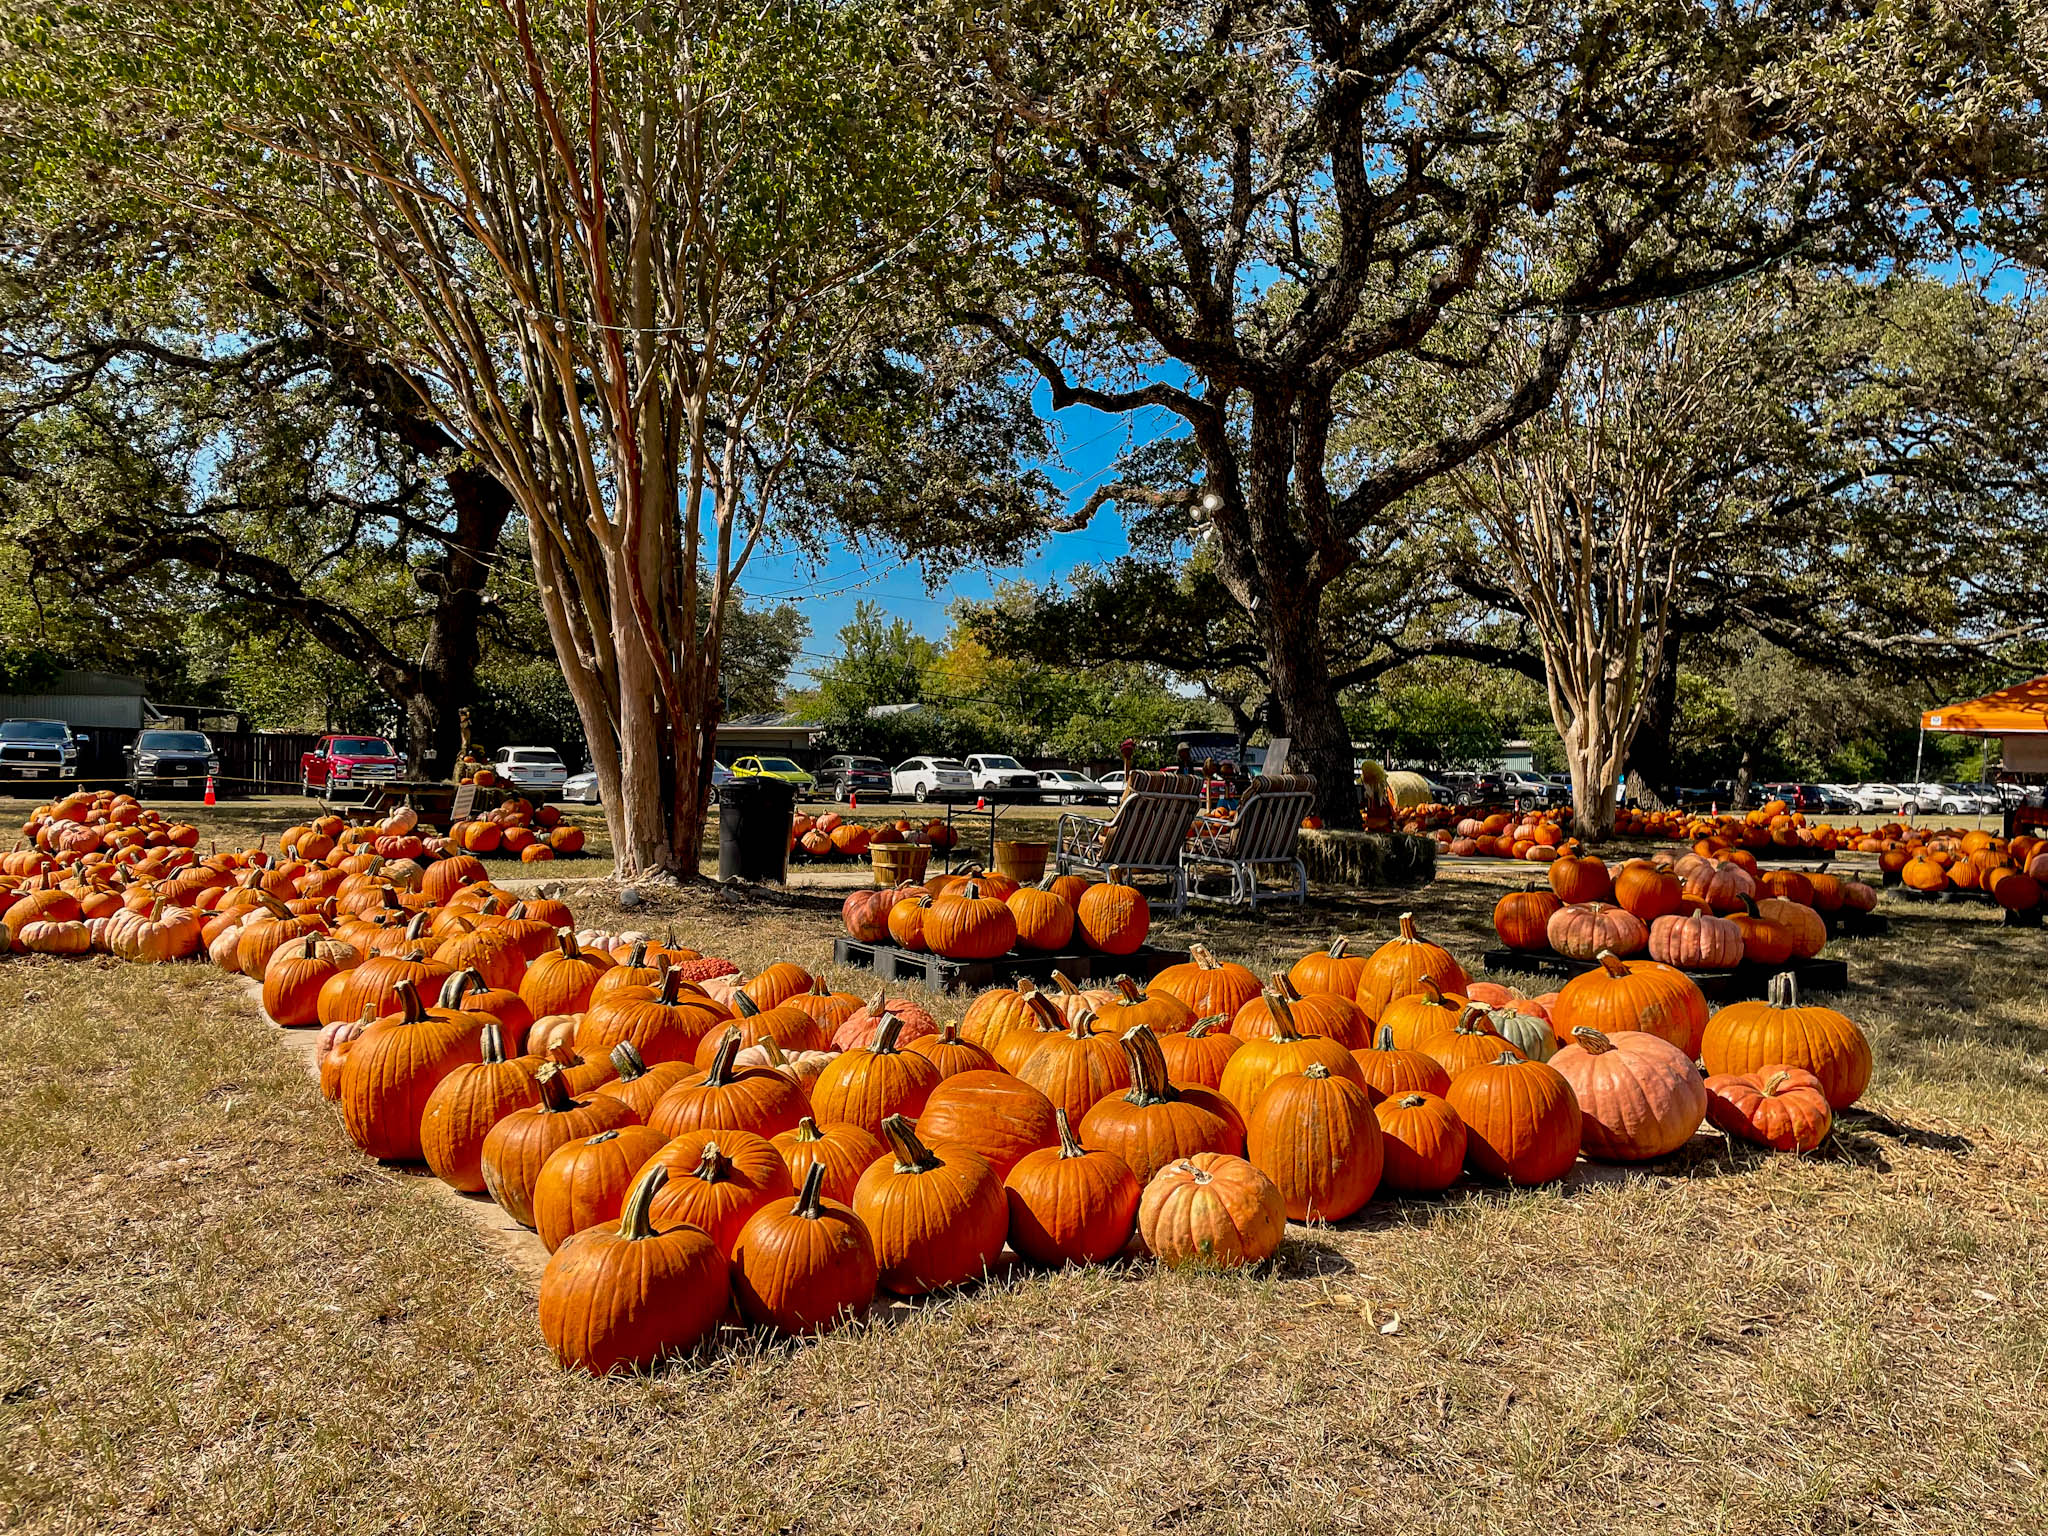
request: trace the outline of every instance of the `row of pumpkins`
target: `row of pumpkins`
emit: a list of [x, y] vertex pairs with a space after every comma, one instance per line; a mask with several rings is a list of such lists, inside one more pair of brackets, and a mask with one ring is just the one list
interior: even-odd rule
[[1569, 845], [1548, 867], [1548, 886], [1505, 894], [1496, 903], [1492, 921], [1503, 946], [1518, 951], [1591, 961], [1604, 951], [1627, 957], [1647, 952], [1652, 959], [1686, 970], [1721, 970], [1745, 963], [1773, 967], [1823, 952], [1829, 915], [1873, 910], [1879, 893], [1868, 884], [1822, 871], [1761, 870], [1747, 850], [1726, 850], [1726, 858], [1693, 853], [1632, 859], [1614, 867]]
[[485, 815], [452, 824], [444, 838], [422, 829], [416, 811], [404, 805], [377, 823], [355, 827], [336, 815], [323, 816], [306, 825], [290, 827], [280, 837], [280, 850], [287, 858], [323, 858], [334, 852], [362, 848], [386, 858], [419, 860], [454, 853], [515, 856], [530, 864], [582, 853], [586, 844], [583, 829], [564, 822], [555, 806], [536, 807], [523, 798], [512, 798]]
[[920, 827], [903, 818], [891, 823], [873, 824], [851, 821], [832, 811], [815, 817], [804, 814], [795, 815], [791, 821], [790, 850], [821, 859], [837, 857], [856, 859], [865, 857], [873, 846], [920, 844], [943, 852], [957, 845], [957, 831], [943, 818], [930, 819]]
[[[1398, 830], [1433, 836], [1441, 852], [1454, 855], [1512, 857], [1543, 861], [1549, 856], [1529, 852], [1538, 848], [1558, 848], [1568, 838], [1572, 814], [1568, 808], [1477, 816], [1467, 807], [1430, 803], [1405, 810], [1395, 819]], [[1617, 836], [1679, 840], [1688, 837], [1692, 819], [1681, 812], [1653, 812], [1624, 807], [1617, 809], [1614, 831]]]
[[1979, 890], [2008, 911], [2032, 911], [2042, 904], [2044, 886], [2048, 886], [2048, 842], [2023, 834], [2008, 840], [1982, 831], [1940, 833], [1903, 839], [1879, 853], [1881, 868], [1909, 889], [1925, 893]]
[[1149, 904], [1142, 892], [1116, 877], [1093, 882], [1076, 875], [1051, 874], [1036, 884], [1023, 885], [1006, 875], [974, 869], [964, 873], [935, 876], [923, 883], [856, 891], [844, 900], [841, 917], [848, 934], [860, 943], [887, 944], [958, 960], [985, 960], [1012, 953], [1050, 954], [1070, 950], [1078, 939], [1087, 949], [1114, 956], [1130, 955], [1142, 947], [1151, 927]]

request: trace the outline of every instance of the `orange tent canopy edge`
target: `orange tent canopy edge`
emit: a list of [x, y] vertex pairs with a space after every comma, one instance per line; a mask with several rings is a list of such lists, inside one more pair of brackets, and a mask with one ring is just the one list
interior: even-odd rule
[[1923, 713], [1921, 725], [1927, 730], [1967, 734], [1995, 734], [2048, 733], [2048, 676], [2040, 676], [1965, 702], [1941, 706]]

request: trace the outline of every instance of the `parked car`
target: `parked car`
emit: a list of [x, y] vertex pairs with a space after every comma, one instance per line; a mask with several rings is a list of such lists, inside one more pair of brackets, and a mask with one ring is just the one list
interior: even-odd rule
[[1854, 814], [1858, 809], [1856, 802], [1842, 785], [1824, 783], [1801, 786], [1815, 800], [1822, 814]]
[[892, 793], [922, 802], [934, 799], [970, 799], [974, 793], [973, 776], [961, 761], [946, 758], [921, 756], [906, 760], [892, 771]]
[[68, 777], [76, 773], [79, 745], [69, 727], [64, 721], [30, 718], [0, 721], [0, 778], [30, 779]]
[[817, 791], [843, 804], [854, 794], [877, 798], [888, 797], [892, 791], [891, 770], [883, 760], [875, 757], [841, 754], [827, 759], [815, 774]]
[[1108, 790], [1113, 798], [1119, 798], [1123, 795], [1126, 785], [1126, 776], [1122, 770], [1114, 770], [1100, 776], [1096, 781], [1103, 789]]
[[1013, 756], [1002, 754], [974, 754], [966, 758], [965, 767], [972, 777], [974, 787], [978, 792], [1004, 794], [1036, 794], [1039, 788], [1039, 777], [1036, 771], [1027, 769]]
[[1905, 793], [1903, 811], [1907, 814], [1930, 814], [1974, 816], [2002, 811], [2002, 804], [1993, 797], [1979, 794], [1979, 787], [1929, 781], [1901, 786]]
[[403, 762], [390, 743], [381, 737], [354, 735], [332, 735], [321, 738], [313, 750], [301, 756], [301, 787], [304, 794], [316, 798], [327, 798], [341, 791], [366, 790], [377, 783], [397, 779]]
[[1093, 803], [1108, 804], [1120, 791], [1073, 770], [1041, 770], [1037, 776], [1042, 799], [1062, 804]]
[[[593, 805], [601, 803], [601, 792], [596, 774], [593, 768], [571, 776], [565, 780], [559, 797], [562, 801]], [[726, 765], [714, 760], [712, 767], [712, 786], [714, 790], [733, 781], [733, 774]]]
[[1899, 812], [1902, 808], [1907, 795], [1897, 784], [1871, 782], [1848, 787], [1849, 795], [1859, 813], [1868, 815], [1877, 812]]
[[220, 772], [220, 760], [209, 738], [200, 731], [153, 729], [141, 731], [135, 742], [123, 749], [129, 768], [129, 793], [139, 800], [147, 793], [182, 789], [203, 795], [206, 779]]
[[791, 784], [801, 791], [813, 790], [816, 782], [812, 775], [789, 758], [748, 756], [737, 759], [731, 766], [731, 773], [735, 779], [762, 777], [779, 779]]
[[1560, 795], [1557, 785], [1539, 775], [1512, 770], [1499, 776], [1505, 798], [1518, 809], [1545, 808], [1564, 803], [1569, 799], [1569, 790]]
[[521, 746], [500, 748], [492, 760], [492, 768], [499, 778], [531, 797], [553, 799], [560, 796], [569, 775], [555, 748]]

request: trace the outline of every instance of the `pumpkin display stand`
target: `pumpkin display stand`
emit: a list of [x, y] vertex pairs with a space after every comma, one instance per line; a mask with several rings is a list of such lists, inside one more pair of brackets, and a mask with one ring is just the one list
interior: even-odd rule
[[834, 941], [834, 964], [873, 970], [879, 979], [917, 981], [943, 991], [986, 988], [1026, 977], [1049, 981], [1056, 970], [1076, 981], [1098, 977], [1128, 976], [1144, 981], [1169, 966], [1188, 963], [1190, 952], [1143, 946], [1129, 954], [1115, 955], [1079, 949], [1058, 953], [1012, 953], [986, 960], [951, 960], [926, 951], [914, 951], [890, 944], [865, 943], [843, 936]]
[[[1745, 964], [1727, 969], [1684, 970], [1709, 1000], [1724, 1001], [1764, 998], [1772, 976], [1788, 973], [1796, 979], [1799, 993], [1838, 993], [1848, 988], [1847, 966], [1843, 960], [1823, 957], [1795, 958], [1780, 966]], [[1495, 948], [1483, 952], [1482, 959], [1489, 970], [1571, 977], [1600, 968], [1599, 960], [1576, 960], [1550, 953]]]
[[905, 883], [920, 884], [925, 880], [931, 852], [930, 846], [923, 843], [871, 843], [869, 850], [875, 886], [883, 888], [894, 887]]
[[[1886, 873], [1884, 881], [1886, 894], [1916, 903], [1929, 904], [1970, 904], [1990, 906], [1998, 906], [1991, 893], [1978, 889], [1948, 889], [1940, 891], [1923, 891], [1904, 885], [1895, 873]], [[2024, 910], [2002, 910], [2003, 926], [2038, 929], [2044, 926], [2044, 907], [2038, 906]]]

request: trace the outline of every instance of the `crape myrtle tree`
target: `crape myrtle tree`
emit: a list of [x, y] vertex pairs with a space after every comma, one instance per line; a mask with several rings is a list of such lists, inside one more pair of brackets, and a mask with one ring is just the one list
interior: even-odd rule
[[[1585, 0], [1510, 6], [1479, 0], [1164, 3], [1141, 9], [1092, 0], [993, 7], [943, 0], [911, 11], [924, 79], [984, 188], [980, 249], [943, 292], [951, 314], [1042, 377], [1053, 405], [1122, 413], [1162, 407], [1180, 420], [1195, 464], [1188, 480], [1125, 471], [1078, 509], [1076, 525], [1108, 505], [1206, 511], [1222, 590], [1256, 630], [1282, 726], [1321, 783], [1321, 812], [1341, 822], [1355, 813], [1348, 745], [1324, 632], [1326, 595], [1354, 568], [1383, 561], [1406, 537], [1395, 510], [1418, 489], [1496, 444], [1551, 400], [1587, 317], [1701, 289], [1801, 253], [1853, 260], [1907, 230], [1895, 144], [1875, 167], [1850, 134], [1817, 141], [1773, 82], [1846, 23], [1849, 7]], [[1370, 458], [1333, 466], [1330, 445], [1339, 391], [1406, 357], [1482, 371], [1531, 336], [1538, 362], [1504, 398], [1425, 437], [1382, 444]]]
[[[922, 430], [886, 460], [872, 434], [892, 413], [840, 410], [822, 432], [817, 417], [849, 373], [866, 380], [919, 329], [896, 275], [934, 219], [936, 170], [911, 83], [874, 51], [875, 32], [860, 9], [827, 5], [634, 7], [611, 0], [302, 4], [248, 0], [181, 8], [112, 0], [96, 7], [28, 6], [7, 19], [13, 172], [40, 218], [75, 217], [79, 198], [169, 209], [208, 228], [222, 259], [261, 264], [288, 291], [347, 315], [351, 336], [411, 381], [431, 417], [510, 495], [528, 530], [537, 597], [589, 745], [622, 878], [694, 874], [706, 802], [726, 619], [750, 555], [776, 532], [790, 478], [851, 488], [845, 508], [808, 498], [788, 515], [859, 518], [883, 485], [898, 523], [929, 540], [966, 528], [985, 550], [1036, 510], [1031, 479], [986, 476], [956, 453], [948, 422], [972, 416], [982, 442], [1029, 431], [968, 375], [972, 354], [889, 378]], [[917, 451], [928, 442], [944, 473], [921, 475]]]

